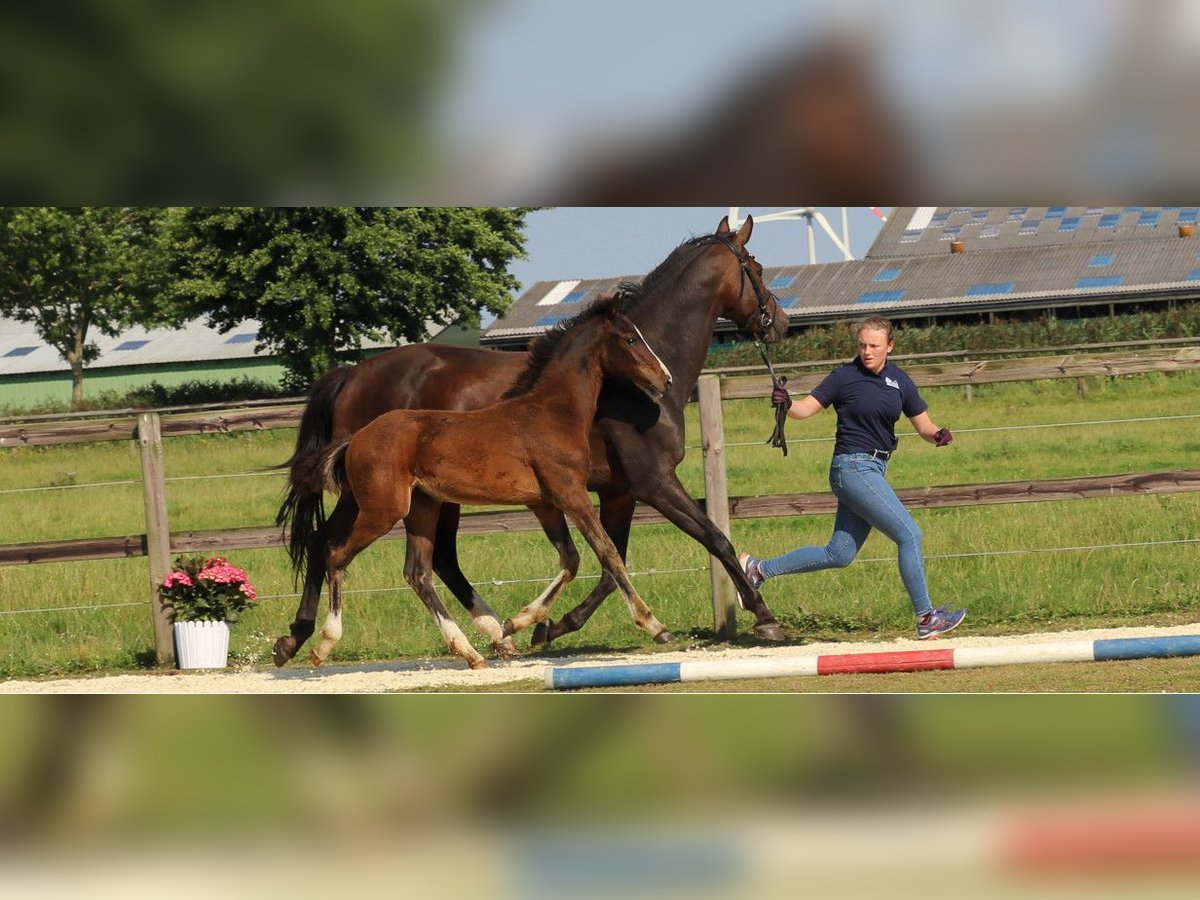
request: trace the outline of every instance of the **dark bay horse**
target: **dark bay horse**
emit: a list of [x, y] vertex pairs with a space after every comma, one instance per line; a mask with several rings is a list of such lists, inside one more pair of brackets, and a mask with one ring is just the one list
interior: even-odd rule
[[[451, 618], [434, 590], [432, 560], [441, 503], [529, 505], [560, 554], [561, 571], [548, 590], [521, 613], [536, 622], [544, 618], [558, 593], [574, 578], [580, 561], [565, 518], [577, 526], [627, 600], [635, 624], [659, 641], [671, 638], [634, 589], [618, 551], [599, 522], [587, 489], [590, 433], [604, 376], [623, 377], [657, 399], [671, 386], [671, 373], [642, 337], [636, 325], [623, 315], [621, 294], [598, 301], [538, 339], [533, 346], [524, 372], [499, 403], [472, 411], [394, 410], [378, 417], [328, 454], [324, 465], [328, 489], [341, 494], [326, 526], [329, 613], [310, 656], [314, 665], [322, 664], [341, 635], [341, 585], [345, 570], [356, 555], [403, 520], [406, 534], [405, 578], [432, 613], [451, 651], [475, 669], [488, 665]], [[502, 639], [498, 625], [490, 635], [494, 645]]]
[[[591, 435], [590, 488], [599, 494], [601, 523], [624, 559], [636, 501], [648, 503], [719, 559], [737, 587], [741, 606], [755, 616], [754, 634], [762, 639], [781, 640], [784, 634], [757, 591], [747, 582], [732, 545], [680, 483], [674, 470], [685, 454], [684, 411], [702, 370], [717, 317], [725, 317], [760, 340], [773, 341], [786, 336], [787, 318], [761, 280], [762, 267], [745, 248], [754, 226], [751, 218], [734, 234], [725, 218], [715, 232], [682, 243], [638, 285], [622, 285], [626, 311], [674, 374], [673, 388], [656, 404], [621, 379], [608, 379], [603, 386]], [[466, 410], [495, 403], [526, 365], [527, 354], [418, 343], [396, 348], [353, 366], [334, 369], [312, 387], [290, 465], [290, 487], [277, 515], [277, 525], [290, 526], [289, 551], [297, 573], [305, 571], [303, 593], [290, 634], [275, 642], [275, 664], [284, 665], [314, 632], [316, 611], [325, 572], [322, 454], [378, 416], [393, 409]], [[441, 506], [433, 569], [485, 632], [497, 618], [460, 570], [456, 546], [460, 507], [449, 502]], [[545, 643], [582, 626], [616, 584], [605, 574], [587, 598], [558, 622], [543, 622], [534, 632], [534, 643]], [[514, 652], [509, 642], [496, 649]]]

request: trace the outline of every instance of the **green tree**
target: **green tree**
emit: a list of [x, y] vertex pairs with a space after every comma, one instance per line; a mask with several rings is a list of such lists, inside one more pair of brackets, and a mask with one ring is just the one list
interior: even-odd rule
[[40, 337], [59, 352], [72, 371], [72, 408], [82, 404], [84, 366], [98, 357], [98, 346], [88, 338], [96, 332], [112, 337], [133, 323], [152, 325], [157, 319], [155, 299], [161, 290], [163, 272], [162, 237], [163, 210], [121, 207], [29, 208], [0, 208], [0, 314], [34, 325]]
[[212, 326], [226, 332], [248, 318], [259, 321], [258, 348], [278, 355], [289, 370], [289, 387], [306, 386], [337, 363], [356, 359], [364, 339], [415, 342], [428, 338], [430, 326], [477, 320], [483, 311], [501, 315], [508, 307], [517, 282], [507, 270], [511, 260], [525, 256], [523, 227], [528, 208], [188, 208], [178, 212], [170, 262], [179, 315], [206, 316]]

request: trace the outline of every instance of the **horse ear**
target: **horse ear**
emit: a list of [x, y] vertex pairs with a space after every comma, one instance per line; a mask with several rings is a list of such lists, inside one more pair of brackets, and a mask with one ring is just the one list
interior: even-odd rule
[[728, 234], [730, 231], [729, 218], [727, 214], [721, 220], [716, 230], [716, 234]]
[[739, 230], [735, 240], [739, 245], [744, 246], [749, 241], [753, 228], [753, 219], [752, 215], [748, 215], [745, 221]]

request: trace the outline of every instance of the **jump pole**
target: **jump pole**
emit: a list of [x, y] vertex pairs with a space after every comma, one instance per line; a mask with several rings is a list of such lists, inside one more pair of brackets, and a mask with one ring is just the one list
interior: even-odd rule
[[1091, 641], [1036, 643], [1023, 645], [919, 650], [858, 654], [826, 654], [818, 656], [737, 660], [706, 660], [628, 665], [547, 667], [545, 675], [546, 686], [551, 689], [593, 688], [813, 675], [883, 673], [960, 669], [1026, 663], [1103, 661], [1192, 656], [1200, 655], [1200, 634], [1139, 638], [1098, 639]]

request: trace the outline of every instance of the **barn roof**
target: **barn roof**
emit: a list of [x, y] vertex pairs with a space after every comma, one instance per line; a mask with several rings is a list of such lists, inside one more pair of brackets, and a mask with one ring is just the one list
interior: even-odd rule
[[[764, 267], [764, 281], [778, 297], [793, 325], [856, 317], [872, 312], [895, 316], [983, 311], [1036, 306], [1060, 306], [1128, 300], [1148, 295], [1200, 297], [1200, 240], [1180, 234], [1197, 225], [1198, 207], [1042, 207], [902, 207], [895, 209], [864, 259], [826, 264]], [[480, 341], [486, 345], [527, 341], [596, 297], [612, 291], [624, 278], [538, 282], [518, 298], [509, 313], [486, 329]], [[733, 328], [720, 322], [717, 330]]]

